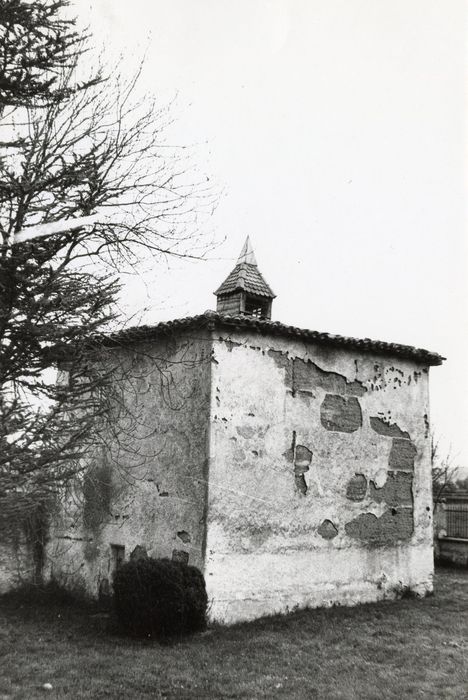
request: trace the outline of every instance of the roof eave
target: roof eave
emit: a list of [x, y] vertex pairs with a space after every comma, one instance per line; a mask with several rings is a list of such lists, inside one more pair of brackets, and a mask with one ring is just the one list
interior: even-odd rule
[[256, 291], [254, 292], [247, 288], [240, 285], [240, 284], [230, 291], [222, 292], [220, 287], [213, 295], [222, 297], [225, 296], [229, 296], [239, 291], [243, 291], [255, 297], [264, 297], [270, 299], [276, 298], [276, 296], [271, 289], [269, 293], [263, 293]]
[[200, 315], [161, 323], [154, 326], [147, 326], [135, 327], [106, 336], [103, 340], [104, 345], [120, 345], [130, 342], [136, 342], [147, 340], [179, 331], [189, 330], [195, 327], [205, 327], [212, 331], [219, 327], [225, 327], [236, 330], [247, 328], [260, 333], [300, 338], [313, 342], [334, 347], [346, 347], [382, 355], [398, 356], [413, 360], [426, 366], [440, 366], [446, 358], [436, 353], [421, 348], [382, 341], [377, 341], [366, 338], [362, 339], [331, 334], [299, 328], [246, 315], [232, 316], [210, 311]]

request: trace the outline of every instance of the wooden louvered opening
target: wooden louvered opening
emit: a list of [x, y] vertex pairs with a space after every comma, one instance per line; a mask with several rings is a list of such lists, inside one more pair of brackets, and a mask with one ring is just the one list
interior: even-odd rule
[[253, 316], [259, 318], [270, 318], [271, 312], [271, 303], [270, 299], [258, 298], [248, 295], [247, 294], [245, 301], [245, 307], [244, 312], [246, 315]]

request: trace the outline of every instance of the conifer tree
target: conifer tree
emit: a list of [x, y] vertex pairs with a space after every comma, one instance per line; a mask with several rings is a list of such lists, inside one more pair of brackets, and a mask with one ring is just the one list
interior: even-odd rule
[[[100, 70], [89, 70], [90, 37], [77, 30], [77, 22], [64, 14], [68, 4], [63, 0], [0, 0], [0, 520], [4, 525], [17, 523], [83, 468], [83, 454], [99, 441], [99, 429], [113, 400], [108, 393], [111, 364], [104, 362], [100, 336], [115, 316], [115, 302], [119, 287], [117, 273], [122, 266], [137, 262], [141, 252], [159, 255], [191, 255], [202, 243], [196, 232], [198, 205], [205, 205], [207, 193], [187, 176], [183, 158], [163, 141], [163, 127], [170, 119], [170, 107], [159, 108], [154, 99], [133, 100], [136, 77], [124, 81], [117, 75], [103, 77]], [[103, 216], [93, 226], [14, 244], [14, 234], [32, 225], [51, 223], [96, 213]], [[52, 367], [65, 367], [67, 380], [56, 382]]]

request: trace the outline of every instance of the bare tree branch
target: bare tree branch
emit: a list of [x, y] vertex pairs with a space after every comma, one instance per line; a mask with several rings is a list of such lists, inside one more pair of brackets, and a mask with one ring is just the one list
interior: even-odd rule
[[[105, 78], [100, 67], [88, 76], [82, 68], [83, 55], [89, 50], [89, 37], [78, 34], [73, 20], [63, 19], [65, 0], [0, 0], [0, 497], [0, 520], [11, 523], [17, 516], [42, 503], [85, 468], [84, 454], [91, 454], [112, 435], [123, 451], [132, 449], [134, 465], [147, 459], [127, 436], [146, 429], [129, 401], [120, 395], [114, 379], [125, 370], [114, 353], [99, 340], [106, 328], [116, 323], [116, 302], [119, 290], [118, 273], [138, 264], [142, 255], [204, 257], [208, 243], [198, 224], [200, 213], [211, 211], [215, 199], [206, 178], [195, 177], [186, 149], [173, 147], [165, 141], [164, 130], [172, 122], [171, 105], [158, 105], [154, 98], [134, 99], [140, 68], [134, 76]], [[97, 213], [95, 225], [12, 245], [14, 234], [24, 228]], [[160, 362], [161, 381], [176, 410], [178, 399], [167, 364]], [[56, 383], [53, 368], [60, 365], [62, 381]]]

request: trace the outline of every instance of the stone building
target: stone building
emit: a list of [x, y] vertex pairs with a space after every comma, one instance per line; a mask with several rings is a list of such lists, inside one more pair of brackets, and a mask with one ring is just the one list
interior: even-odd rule
[[115, 429], [105, 448], [96, 453], [83, 480], [67, 494], [52, 526], [47, 552], [48, 572], [66, 584], [84, 586], [93, 597], [108, 590], [113, 571], [123, 560], [146, 552], [153, 557], [172, 557], [199, 566], [206, 578], [212, 619], [229, 623], [301, 607], [367, 602], [395, 596], [408, 587], [420, 595], [431, 591], [433, 574], [431, 472], [428, 383], [430, 366], [442, 364], [440, 355], [403, 345], [344, 337], [293, 327], [270, 320], [274, 294], [261, 274], [248, 241], [234, 269], [217, 291], [217, 311], [147, 327], [138, 327], [110, 337], [106, 351], [115, 363], [115, 378], [126, 409], [115, 417]]

